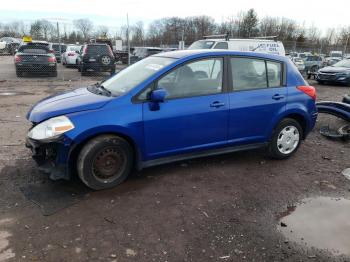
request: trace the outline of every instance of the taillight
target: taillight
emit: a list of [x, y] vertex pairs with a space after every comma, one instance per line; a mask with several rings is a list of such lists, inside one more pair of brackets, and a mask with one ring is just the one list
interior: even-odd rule
[[110, 46], [108, 46], [109, 52], [112, 57], [114, 57], [114, 55], [112, 49], [111, 50]]
[[56, 58], [54, 57], [49, 57], [48, 60], [48, 62], [56, 62]]
[[15, 55], [15, 62], [21, 62], [22, 60], [23, 59], [19, 56]]
[[298, 86], [297, 89], [303, 92], [309, 96], [314, 100], [316, 100], [316, 89], [312, 86]]
[[68, 56], [74, 56], [76, 54], [72, 52], [70, 52], [69, 51]]

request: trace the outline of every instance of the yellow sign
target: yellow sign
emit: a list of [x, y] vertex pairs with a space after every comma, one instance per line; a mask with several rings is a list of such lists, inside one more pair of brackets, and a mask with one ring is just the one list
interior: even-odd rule
[[22, 40], [24, 41], [22, 42], [32, 42], [32, 37], [30, 36], [23, 36]]

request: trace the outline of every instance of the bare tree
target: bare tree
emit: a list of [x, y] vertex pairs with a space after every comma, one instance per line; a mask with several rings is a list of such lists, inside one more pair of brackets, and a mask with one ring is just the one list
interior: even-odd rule
[[144, 43], [144, 36], [145, 34], [144, 29], [144, 25], [142, 21], [138, 21], [134, 26], [132, 26], [131, 30], [132, 36], [131, 43], [135, 45], [143, 45]]
[[88, 19], [77, 19], [79, 20], [74, 20], [73, 22], [75, 26], [82, 34], [85, 41], [89, 39], [88, 38], [91, 33], [93, 29], [93, 23]]
[[45, 40], [49, 40], [49, 35], [50, 35], [52, 39], [52, 34], [54, 33], [55, 29], [52, 23], [44, 19], [40, 21], [41, 23], [41, 29]]
[[108, 37], [109, 29], [108, 27], [104, 25], [100, 25], [97, 30], [96, 32], [96, 36], [99, 37]]

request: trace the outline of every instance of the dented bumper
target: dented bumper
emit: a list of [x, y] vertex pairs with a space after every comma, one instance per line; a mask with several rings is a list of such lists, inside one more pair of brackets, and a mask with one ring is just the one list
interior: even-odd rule
[[32, 157], [38, 165], [40, 171], [49, 174], [51, 180], [66, 179], [66, 180], [70, 179], [70, 172], [68, 166], [68, 162], [72, 141], [68, 138], [64, 136], [59, 137], [54, 139], [46, 140], [35, 140], [28, 137], [26, 139], [26, 147], [30, 149], [32, 153]]

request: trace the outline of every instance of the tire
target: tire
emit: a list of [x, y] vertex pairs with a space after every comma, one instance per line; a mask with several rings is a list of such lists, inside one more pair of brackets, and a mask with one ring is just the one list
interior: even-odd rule
[[22, 77], [23, 76], [23, 72], [16, 70], [16, 76], [18, 77]]
[[81, 69], [82, 65], [81, 64], [77, 64], [78, 72], [81, 72]]
[[86, 70], [83, 66], [82, 64], [80, 68], [81, 76], [84, 76], [88, 73], [87, 72]]
[[107, 66], [111, 65], [112, 61], [113, 63], [113, 58], [107, 55], [102, 55], [100, 58], [100, 62], [103, 66]]
[[[296, 120], [289, 118], [285, 118], [277, 125], [273, 132], [273, 134], [268, 146], [268, 154], [271, 158], [280, 159], [284, 159], [289, 157], [296, 152], [300, 145], [303, 134], [303, 130], [300, 125]], [[297, 139], [297, 141], [293, 140]]]
[[50, 76], [53, 77], [57, 77], [57, 71], [50, 73]]
[[344, 95], [344, 96], [342, 100], [343, 104], [344, 103], [350, 104], [350, 95]]
[[77, 162], [77, 169], [79, 177], [85, 185], [94, 190], [100, 190], [115, 187], [124, 181], [130, 173], [133, 165], [133, 150], [129, 143], [124, 139], [120, 137], [112, 135], [101, 135], [89, 141], [82, 149], [79, 154]]
[[317, 80], [318, 84], [323, 85], [324, 83], [324, 81]]

